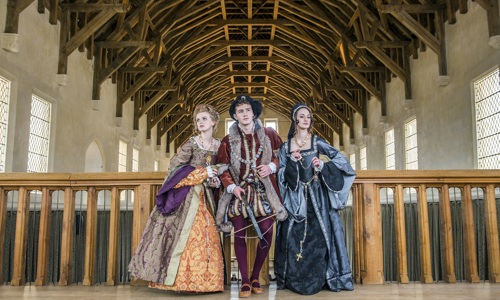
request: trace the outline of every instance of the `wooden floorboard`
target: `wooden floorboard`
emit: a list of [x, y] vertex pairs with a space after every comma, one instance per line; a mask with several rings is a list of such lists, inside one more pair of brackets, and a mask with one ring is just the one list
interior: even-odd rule
[[[355, 291], [344, 291], [337, 293], [328, 291], [324, 291], [312, 296], [307, 296], [296, 294], [288, 290], [277, 290], [274, 283], [267, 287], [264, 295], [252, 295], [250, 299], [284, 299], [288, 300], [319, 299], [358, 299], [377, 300], [408, 299], [420, 300], [467, 299], [496, 300], [500, 299], [500, 284], [483, 283], [474, 284], [468, 283], [457, 283], [453, 284], [441, 283], [424, 284], [418, 283], [402, 284], [392, 283], [380, 285], [355, 285]], [[16, 286], [0, 285], [0, 299], [112, 299], [204, 299], [222, 300], [227, 299], [238, 299], [238, 284], [233, 284], [222, 293], [204, 294], [195, 295], [156, 290], [141, 286], [120, 285], [116, 286], [83, 286], [79, 285], [63, 286]]]

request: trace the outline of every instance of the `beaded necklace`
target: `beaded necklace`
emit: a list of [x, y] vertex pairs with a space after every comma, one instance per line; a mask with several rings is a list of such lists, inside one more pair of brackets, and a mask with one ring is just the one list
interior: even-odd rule
[[307, 143], [311, 136], [311, 133], [308, 133], [306, 137], [303, 141], [302, 143], [299, 143], [296, 135], [295, 134], [294, 140], [297, 145], [299, 148], [299, 149], [305, 146], [306, 142]]
[[198, 137], [202, 148], [206, 150], [211, 150], [213, 143], [213, 139], [214, 141], [213, 137], [211, 138], [210, 143], [208, 148], [205, 148], [205, 146], [203, 140], [201, 136], [201, 133]]

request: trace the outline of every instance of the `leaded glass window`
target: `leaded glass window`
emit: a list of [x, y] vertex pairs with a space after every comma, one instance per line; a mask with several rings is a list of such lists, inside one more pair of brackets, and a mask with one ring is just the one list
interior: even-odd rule
[[28, 160], [27, 172], [34, 172], [41, 173], [48, 172], [48, 165], [50, 138], [51, 116], [51, 103], [36, 95], [32, 95], [30, 125]]
[[8, 124], [9, 116], [10, 91], [10, 81], [0, 76], [0, 172], [5, 172], [6, 159], [7, 143]]
[[500, 77], [499, 68], [486, 75], [480, 79], [474, 82], [474, 92], [475, 104], [477, 156], [479, 169], [500, 169]]
[[409, 170], [414, 169], [414, 170], [418, 169], [418, 154], [417, 131], [417, 122], [416, 118], [405, 123], [405, 143], [406, 169]]
[[362, 147], [360, 150], [360, 164], [361, 170], [367, 170], [367, 160], [366, 151], [366, 147]]
[[138, 172], [139, 170], [139, 150], [137, 148], [133, 148], [132, 166], [132, 171], [134, 172]]
[[386, 170], [395, 170], [395, 146], [394, 133], [394, 129], [392, 129], [386, 132], [385, 133], [385, 144], [386, 164]]
[[120, 140], [119, 145], [119, 151], [118, 156], [119, 154], [118, 165], [118, 172], [126, 172], [127, 170], [127, 143], [122, 140]]

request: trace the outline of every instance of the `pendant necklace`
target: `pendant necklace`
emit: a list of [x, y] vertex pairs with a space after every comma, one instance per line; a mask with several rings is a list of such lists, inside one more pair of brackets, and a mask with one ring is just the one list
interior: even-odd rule
[[307, 236], [307, 224], [308, 226], [307, 217], [307, 210], [306, 213], [306, 217], [304, 221], [304, 233], [303, 238], [300, 242], [300, 248], [299, 253], [296, 254], [296, 260], [297, 262], [301, 260], [303, 258], [302, 254], [303, 250], [303, 245]]
[[202, 138], [201, 135], [198, 136], [202, 149], [207, 150], [211, 150], [213, 143], [213, 137], [211, 138], [210, 143], [208, 148], [205, 148], [205, 146]]
[[211, 162], [212, 158], [211, 154], [209, 152], [212, 147], [213, 143], [213, 136], [211, 139], [210, 144], [208, 148], [209, 149], [205, 148], [201, 135], [198, 136], [198, 137], [201, 144], [201, 148], [204, 150], [207, 150], [206, 163], [207, 166], [209, 166]]

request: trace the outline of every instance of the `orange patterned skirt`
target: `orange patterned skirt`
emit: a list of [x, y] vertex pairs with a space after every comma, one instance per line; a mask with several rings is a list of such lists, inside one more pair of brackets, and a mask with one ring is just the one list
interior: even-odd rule
[[181, 256], [179, 266], [174, 284], [169, 286], [153, 282], [149, 283], [149, 287], [163, 290], [180, 291], [195, 293], [214, 292], [224, 291], [223, 264], [222, 252], [219, 235], [216, 229], [214, 218], [207, 209], [205, 202], [205, 197], [204, 193], [200, 193], [200, 204], [184, 251]]

